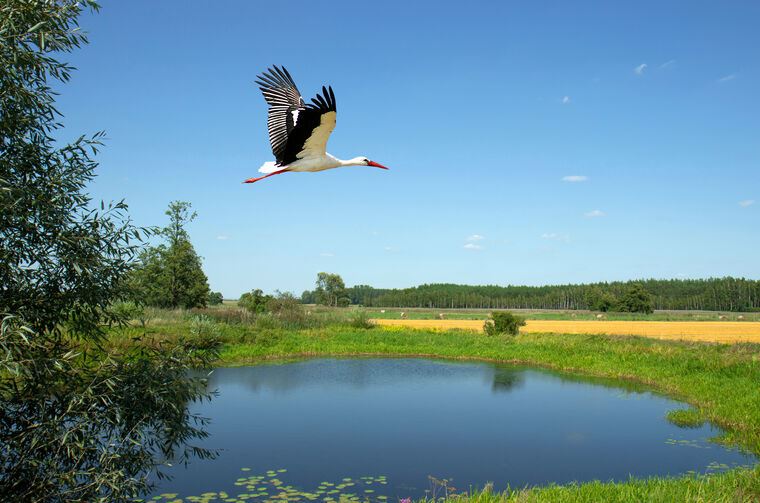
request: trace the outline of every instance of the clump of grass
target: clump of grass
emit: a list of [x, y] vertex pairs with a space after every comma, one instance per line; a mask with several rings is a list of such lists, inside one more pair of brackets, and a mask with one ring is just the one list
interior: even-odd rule
[[235, 307], [213, 307], [211, 308], [196, 308], [191, 311], [191, 315], [202, 315], [212, 319], [217, 322], [230, 325], [241, 324], [249, 324], [253, 322], [254, 316], [248, 311], [244, 309]]
[[362, 310], [357, 310], [352, 313], [349, 319], [349, 325], [354, 328], [363, 329], [370, 329], [375, 327], [375, 323], [371, 319], [369, 315], [366, 311]]
[[671, 423], [681, 428], [698, 428], [704, 425], [705, 421], [700, 412], [696, 409], [691, 408], [689, 409], [676, 409], [668, 411], [665, 418]]

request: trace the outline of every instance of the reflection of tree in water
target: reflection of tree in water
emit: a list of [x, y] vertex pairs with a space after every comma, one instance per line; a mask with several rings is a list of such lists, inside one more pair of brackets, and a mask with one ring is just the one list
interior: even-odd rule
[[521, 386], [524, 382], [523, 372], [519, 370], [505, 367], [495, 367], [493, 375], [492, 388], [492, 392], [509, 392]]

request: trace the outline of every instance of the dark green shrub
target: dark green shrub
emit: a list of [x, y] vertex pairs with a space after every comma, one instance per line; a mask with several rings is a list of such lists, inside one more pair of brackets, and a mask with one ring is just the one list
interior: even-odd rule
[[514, 336], [518, 335], [520, 327], [525, 325], [525, 320], [521, 317], [514, 314], [508, 311], [495, 311], [491, 313], [491, 319], [486, 321], [484, 325], [484, 332], [490, 336], [505, 334]]
[[642, 313], [651, 314], [653, 311], [653, 300], [651, 294], [639, 283], [634, 283], [629, 286], [616, 307], [616, 310], [620, 312]]
[[369, 315], [366, 311], [362, 310], [357, 310], [349, 317], [349, 325], [354, 328], [365, 329], [370, 329], [375, 327], [375, 323], [371, 320]]
[[207, 301], [209, 306], [210, 305], [219, 305], [223, 303], [223, 296], [221, 292], [209, 292]]
[[243, 308], [252, 313], [256, 314], [265, 312], [267, 308], [267, 304], [272, 298], [272, 296], [264, 295], [261, 289], [255, 289], [250, 292], [244, 293], [240, 298], [238, 302], [238, 306]]

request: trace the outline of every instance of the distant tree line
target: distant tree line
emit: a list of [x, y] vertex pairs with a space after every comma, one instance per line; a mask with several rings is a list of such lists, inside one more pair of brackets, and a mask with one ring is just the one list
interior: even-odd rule
[[[406, 289], [376, 289], [367, 285], [358, 285], [344, 290], [344, 294], [352, 303], [372, 307], [468, 308], [501, 309], [584, 309], [603, 311], [647, 311], [646, 304], [651, 303], [651, 309], [684, 310], [747, 311], [760, 309], [760, 281], [741, 278], [726, 277], [705, 279], [680, 279], [660, 280], [654, 279], [620, 282], [604, 282], [575, 285], [521, 286], [499, 286], [493, 285], [477, 286], [450, 284], [426, 284]], [[302, 296], [302, 303], [313, 303], [317, 301], [316, 291], [305, 291]]]

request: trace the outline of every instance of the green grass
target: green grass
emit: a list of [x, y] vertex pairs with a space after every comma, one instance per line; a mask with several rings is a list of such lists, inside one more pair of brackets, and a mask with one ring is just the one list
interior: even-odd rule
[[668, 412], [666, 417], [669, 422], [683, 428], [698, 428], [704, 425], [704, 419], [698, 410], [694, 409], [676, 409]]
[[620, 483], [606, 483], [597, 481], [580, 484], [554, 485], [518, 490], [511, 490], [495, 493], [488, 490], [470, 493], [460, 499], [473, 503], [517, 503], [550, 502], [554, 503], [585, 502], [625, 503], [636, 502], [697, 502], [712, 503], [757, 502], [760, 497], [760, 469], [740, 469], [718, 474], [672, 478], [631, 479]]
[[[316, 356], [368, 356], [373, 355], [434, 357], [452, 359], [473, 359], [536, 365], [578, 374], [646, 386], [692, 405], [694, 412], [672, 412], [675, 420], [694, 420], [695, 416], [712, 422], [727, 430], [717, 441], [736, 445], [755, 454], [760, 454], [760, 345], [747, 344], [725, 345], [663, 341], [645, 338], [580, 335], [525, 334], [512, 338], [490, 337], [467, 331], [414, 330], [398, 327], [353, 328], [346, 322], [322, 325], [302, 330], [275, 328], [261, 329], [252, 324], [219, 324], [218, 333], [224, 343], [220, 365], [240, 365], [272, 360]], [[725, 473], [674, 478], [635, 479], [622, 483], [594, 482], [508, 491], [496, 494], [487, 491], [469, 495], [472, 501], [760, 501], [760, 467], [734, 469]], [[149, 339], [171, 341], [188, 334], [189, 323], [178, 320], [148, 325]], [[136, 327], [113, 333], [113, 344], [130, 344], [130, 337], [140, 332]]]

